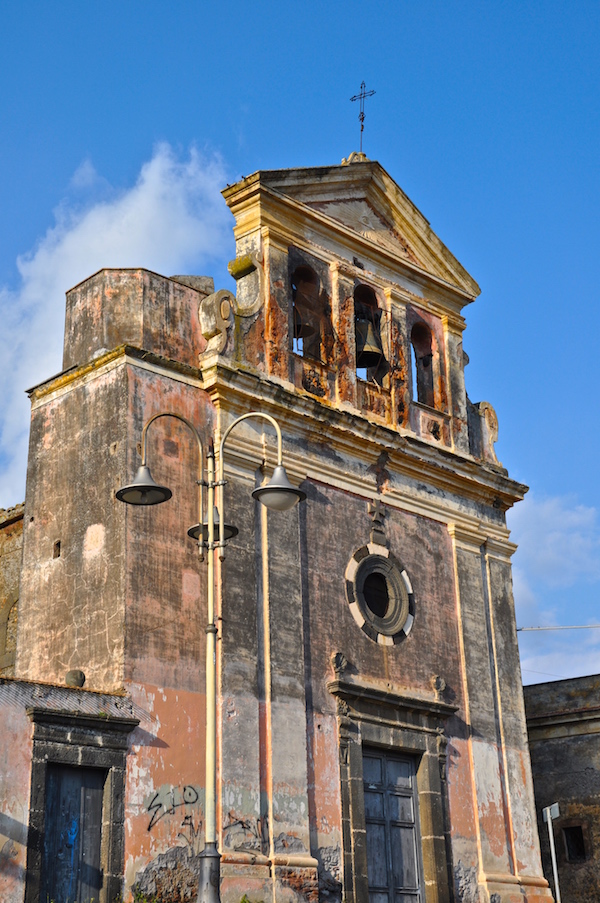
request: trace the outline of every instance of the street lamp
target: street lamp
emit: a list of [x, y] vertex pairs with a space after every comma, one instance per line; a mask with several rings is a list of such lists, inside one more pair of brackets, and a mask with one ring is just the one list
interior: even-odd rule
[[[220, 855], [217, 848], [216, 819], [216, 630], [214, 611], [214, 551], [218, 548], [220, 561], [224, 560], [226, 542], [238, 533], [238, 528], [225, 524], [224, 501], [224, 446], [233, 429], [241, 422], [250, 418], [267, 420], [274, 428], [277, 438], [277, 463], [270, 481], [253, 491], [252, 496], [268, 508], [281, 511], [288, 510], [306, 498], [306, 493], [290, 484], [282, 461], [282, 438], [279, 423], [270, 415], [259, 412], [251, 412], [238, 417], [226, 430], [221, 440], [218, 462], [218, 477], [215, 481], [215, 461], [214, 446], [211, 440], [206, 454], [208, 479], [204, 480], [204, 450], [199, 433], [191, 422], [179, 414], [168, 412], [161, 412], [148, 419], [142, 430], [142, 462], [132, 483], [115, 492], [117, 499], [128, 504], [146, 506], [158, 504], [169, 500], [173, 494], [168, 487], [160, 486], [153, 480], [147, 463], [147, 435], [149, 426], [160, 417], [170, 417], [181, 421], [189, 428], [196, 440], [199, 452], [198, 475], [198, 523], [188, 529], [188, 534], [198, 542], [199, 560], [204, 559], [204, 548], [208, 549], [206, 652], [206, 744], [205, 767], [205, 844], [201, 860], [197, 903], [220, 903]], [[204, 518], [203, 488], [207, 489], [206, 522]], [[218, 501], [214, 498], [217, 489]]]

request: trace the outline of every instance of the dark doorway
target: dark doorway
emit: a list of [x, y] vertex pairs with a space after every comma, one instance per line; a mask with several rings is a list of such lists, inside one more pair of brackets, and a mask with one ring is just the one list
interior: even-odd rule
[[103, 884], [103, 875], [101, 863], [102, 806], [106, 772], [101, 769], [72, 767], [56, 764], [49, 764], [47, 770], [43, 854], [40, 903], [44, 903], [48, 900], [63, 903], [97, 903]]
[[418, 822], [418, 798], [416, 788], [416, 771], [414, 757], [400, 756], [374, 749], [365, 749], [363, 755], [363, 769], [369, 893], [369, 903], [423, 903], [423, 892], [421, 858]]

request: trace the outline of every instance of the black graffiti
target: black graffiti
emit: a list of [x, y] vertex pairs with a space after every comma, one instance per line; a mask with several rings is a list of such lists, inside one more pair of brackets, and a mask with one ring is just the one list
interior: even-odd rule
[[237, 851], [250, 850], [258, 850], [263, 851], [268, 845], [269, 839], [268, 816], [260, 817], [253, 819], [245, 819], [235, 818], [234, 812], [229, 812], [223, 827], [225, 846]]
[[199, 818], [195, 823], [193, 815], [189, 814], [184, 817], [181, 826], [182, 830], [178, 833], [178, 837], [182, 837], [188, 846], [191, 855], [199, 852], [198, 838], [201, 832], [202, 826], [202, 822]]
[[[152, 797], [146, 807], [147, 811], [151, 815], [147, 830], [150, 831], [161, 820], [166, 816], [175, 814], [178, 809], [184, 806], [192, 806], [197, 804], [199, 800], [199, 794], [195, 787], [191, 785], [186, 785], [181, 789], [177, 787], [172, 787], [167, 792], [163, 789], [158, 790]], [[187, 821], [185, 818], [183, 824]]]

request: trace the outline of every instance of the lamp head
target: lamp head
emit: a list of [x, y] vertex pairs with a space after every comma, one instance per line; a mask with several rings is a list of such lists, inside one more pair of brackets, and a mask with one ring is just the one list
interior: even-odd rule
[[[208, 543], [208, 522], [201, 524], [197, 524], [189, 528], [187, 532], [189, 536], [195, 540], [199, 540], [201, 538], [203, 543]], [[223, 539], [225, 542], [237, 535], [240, 531], [236, 526], [225, 524], [223, 532]], [[214, 542], [219, 542], [221, 538], [220, 529], [220, 520], [217, 507], [215, 505], [214, 510]]]
[[138, 470], [132, 483], [122, 488], [116, 492], [117, 499], [128, 504], [135, 505], [152, 505], [161, 503], [170, 499], [172, 495], [172, 491], [167, 487], [159, 486], [152, 478], [148, 465], [141, 465]]
[[252, 496], [268, 508], [272, 510], [287, 511], [300, 501], [306, 500], [306, 493], [291, 484], [283, 465], [277, 465], [269, 482], [253, 491]]

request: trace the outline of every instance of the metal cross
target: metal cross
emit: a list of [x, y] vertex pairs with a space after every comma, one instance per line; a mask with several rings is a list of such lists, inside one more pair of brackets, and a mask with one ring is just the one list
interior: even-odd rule
[[360, 128], [360, 152], [362, 155], [362, 137], [364, 129], [364, 120], [365, 116], [364, 109], [364, 101], [366, 97], [369, 97], [377, 93], [373, 90], [367, 91], [365, 90], [366, 86], [363, 80], [360, 87], [360, 92], [356, 95], [350, 98], [351, 101], [360, 101], [360, 107], [359, 120], [361, 125]]

